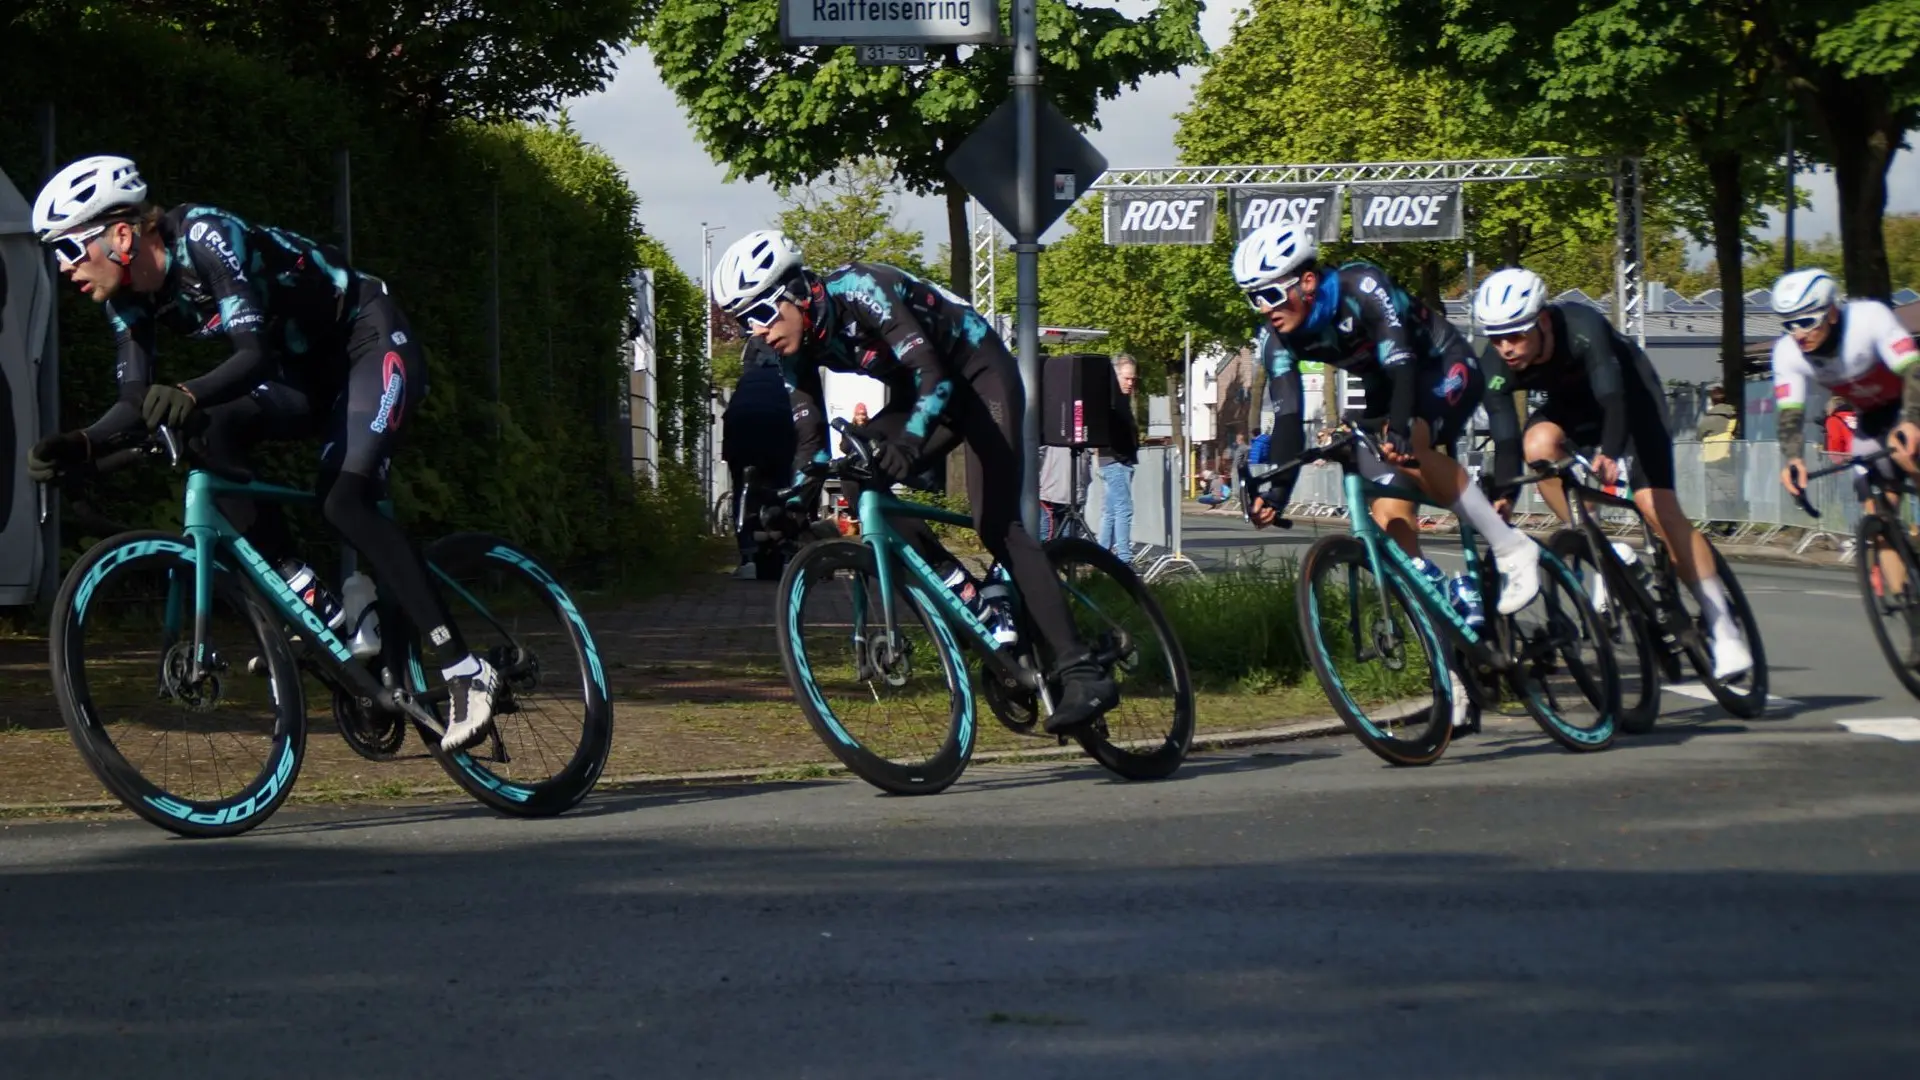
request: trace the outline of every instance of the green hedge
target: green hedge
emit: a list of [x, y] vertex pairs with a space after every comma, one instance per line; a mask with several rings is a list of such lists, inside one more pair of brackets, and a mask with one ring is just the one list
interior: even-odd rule
[[[386, 279], [428, 350], [431, 389], [394, 471], [395, 495], [412, 530], [422, 535], [469, 527], [504, 533], [563, 565], [621, 560], [638, 538], [624, 530], [671, 526], [636, 520], [641, 501], [616, 454], [630, 275], [643, 264], [654, 267], [662, 302], [661, 353], [675, 397], [664, 402], [675, 446], [695, 441], [703, 421], [704, 380], [682, 370], [698, 371], [699, 291], [640, 230], [637, 199], [612, 161], [566, 126], [460, 124], [438, 129], [363, 108], [333, 87], [292, 79], [269, 64], [127, 20], [103, 18], [85, 26], [36, 31], [13, 25], [0, 49], [0, 163], [25, 191], [44, 179], [39, 102], [57, 99], [57, 151], [62, 163], [88, 153], [119, 152], [137, 159], [158, 203], [204, 202], [321, 239], [335, 240], [336, 152], [351, 152], [354, 264]], [[70, 427], [90, 422], [115, 396], [111, 336], [91, 301], [61, 289], [62, 421]], [[116, 484], [113, 517], [162, 523], [172, 516], [171, 496], [150, 475]], [[489, 390], [489, 309], [493, 199], [497, 190], [500, 243], [501, 392], [496, 404]], [[220, 344], [162, 337], [161, 376], [182, 380], [225, 358]], [[263, 472], [309, 481], [316, 448], [309, 445], [263, 453]], [[75, 84], [76, 57], [82, 68], [108, 73], [109, 86]]]

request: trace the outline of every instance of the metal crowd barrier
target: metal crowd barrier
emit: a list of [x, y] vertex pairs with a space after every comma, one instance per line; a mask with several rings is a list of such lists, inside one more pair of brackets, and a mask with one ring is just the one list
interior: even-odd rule
[[[1144, 581], [1154, 582], [1176, 572], [1200, 572], [1196, 564], [1183, 553], [1181, 535], [1181, 495], [1186, 489], [1178, 448], [1163, 446], [1140, 447], [1130, 487], [1134, 504], [1131, 533], [1132, 563]], [[1083, 511], [1097, 541], [1105, 484], [1096, 466]]]

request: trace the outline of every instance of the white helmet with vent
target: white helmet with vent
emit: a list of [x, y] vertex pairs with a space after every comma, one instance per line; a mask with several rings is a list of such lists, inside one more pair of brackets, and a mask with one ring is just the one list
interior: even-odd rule
[[1247, 235], [1236, 248], [1233, 263], [1235, 281], [1243, 291], [1251, 293], [1294, 276], [1315, 262], [1318, 252], [1312, 226], [1289, 222], [1274, 222], [1262, 226]]
[[762, 230], [747, 234], [728, 247], [715, 267], [710, 285], [714, 302], [727, 314], [735, 316], [791, 281], [803, 268], [800, 248], [786, 234], [777, 230]]
[[1784, 275], [1774, 285], [1772, 291], [1772, 308], [1775, 314], [1782, 317], [1802, 316], [1822, 311], [1834, 305], [1838, 294], [1837, 283], [1827, 271], [1818, 268], [1798, 271]]
[[1536, 324], [1547, 300], [1547, 288], [1543, 279], [1533, 272], [1517, 266], [1498, 270], [1488, 277], [1476, 291], [1473, 307], [1475, 319], [1488, 336], [1503, 336], [1521, 333], [1530, 329]]
[[43, 243], [87, 226], [116, 213], [125, 214], [138, 208], [146, 200], [148, 189], [133, 161], [121, 156], [101, 155], [80, 159], [63, 168], [39, 192], [33, 208], [32, 227]]

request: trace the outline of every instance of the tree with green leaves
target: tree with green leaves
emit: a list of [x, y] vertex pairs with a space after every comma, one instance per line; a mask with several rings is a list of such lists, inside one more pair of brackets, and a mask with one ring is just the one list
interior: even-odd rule
[[1834, 167], [1846, 274], [1851, 295], [1887, 299], [1893, 290], [1883, 223], [1887, 193], [1886, 178], [1894, 153], [1903, 146], [1905, 133], [1920, 122], [1920, 0], [1822, 0], [1768, 6], [1777, 20], [1771, 41], [1775, 63], [1787, 77], [1787, 86], [1816, 135], [1808, 146], [1814, 157]]
[[1473, 95], [1461, 108], [1476, 116], [1511, 116], [1533, 130], [1579, 132], [1582, 139], [1618, 152], [1645, 154], [1680, 140], [1692, 161], [1658, 160], [1646, 179], [1651, 190], [1704, 194], [1705, 220], [1720, 266], [1724, 305], [1722, 340], [1723, 382], [1732, 387], [1745, 382], [1742, 248], [1759, 210], [1753, 194], [1777, 174], [1777, 164], [1752, 148], [1774, 145], [1781, 83], [1771, 56], [1769, 30], [1754, 18], [1757, 1], [1699, 2], [1692, 0], [1575, 0], [1554, 6], [1519, 0], [1363, 0], [1361, 8], [1383, 22], [1399, 57], [1446, 71]]
[[928, 272], [921, 253], [925, 235], [917, 230], [901, 229], [897, 223], [897, 198], [900, 189], [891, 163], [870, 157], [834, 167], [822, 181], [782, 189], [783, 206], [776, 225], [797, 243], [810, 264], [823, 268], [858, 260], [891, 264], [921, 276]]
[[28, 0], [17, 17], [31, 25], [72, 25], [106, 13], [137, 16], [155, 26], [278, 64], [291, 75], [344, 86], [365, 101], [423, 119], [537, 119], [560, 107], [566, 100], [601, 90], [612, 77], [615, 59], [639, 26], [642, 0], [600, 0], [586, 4], [557, 4], [544, 0], [123, 0], [108, 6], [93, 0]]
[[[893, 162], [899, 181], [913, 194], [941, 194], [946, 202], [950, 247], [949, 285], [963, 296], [970, 292], [971, 267], [965, 192], [944, 170], [947, 158], [1009, 94], [1011, 51], [1000, 47], [942, 46], [928, 48], [930, 63], [919, 67], [859, 66], [853, 47], [788, 47], [778, 33], [779, 0], [643, 0], [645, 24], [637, 41], [648, 48], [665, 84], [674, 91], [707, 152], [728, 167], [728, 179], [766, 179], [781, 185], [802, 185], [846, 162], [877, 156]], [[1037, 11], [1043, 90], [1067, 119], [1082, 127], [1096, 126], [1097, 105], [1149, 76], [1173, 71], [1206, 55], [1198, 24], [1201, 0], [1163, 0], [1141, 18], [1130, 18], [1109, 7], [1058, 0], [1038, 0]], [[1001, 4], [1003, 27], [1011, 6]]]
[[[1587, 149], [1571, 138], [1552, 139], [1520, 118], [1469, 108], [1473, 92], [1445, 73], [1401, 61], [1382, 29], [1342, 3], [1308, 0], [1254, 0], [1199, 83], [1174, 141], [1188, 164], [1250, 164], [1274, 162], [1368, 162], [1575, 154]], [[1466, 193], [1472, 240], [1481, 265], [1517, 265], [1523, 261], [1569, 286], [1591, 287], [1582, 254], [1613, 231], [1612, 199], [1606, 181], [1566, 181], [1541, 184], [1475, 184]], [[1464, 270], [1465, 243], [1394, 243], [1341, 246], [1334, 251], [1377, 262], [1434, 306]]]

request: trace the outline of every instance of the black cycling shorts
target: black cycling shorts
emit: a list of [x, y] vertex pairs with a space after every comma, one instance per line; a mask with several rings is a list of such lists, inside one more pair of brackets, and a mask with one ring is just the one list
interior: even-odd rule
[[[1629, 408], [1628, 437], [1620, 458], [1631, 489], [1674, 489], [1676, 480], [1673, 442], [1657, 410]], [[1551, 398], [1545, 405], [1530, 412], [1526, 426], [1528, 430], [1540, 423], [1554, 423], [1562, 429], [1570, 443], [1584, 452], [1591, 452], [1599, 446], [1603, 435], [1602, 418], [1570, 407], [1555, 408], [1555, 402]]]
[[[1422, 366], [1418, 372], [1414, 418], [1428, 422], [1433, 446], [1452, 457], [1455, 452], [1457, 442], [1468, 433], [1472, 419], [1485, 394], [1485, 379], [1471, 353], [1463, 342], [1447, 349], [1439, 363]], [[1366, 410], [1363, 419], [1371, 421], [1386, 419], [1391, 402], [1391, 383], [1384, 374], [1376, 373], [1366, 378]]]

